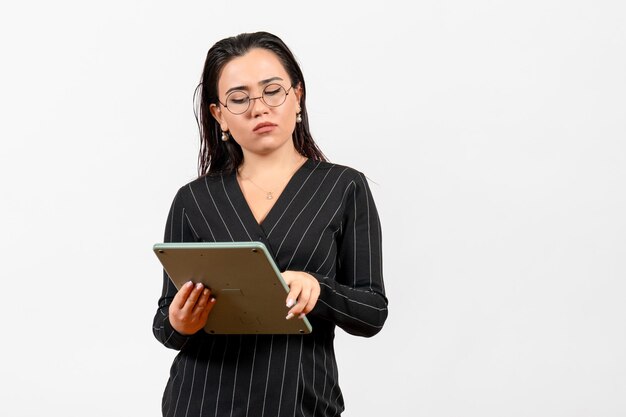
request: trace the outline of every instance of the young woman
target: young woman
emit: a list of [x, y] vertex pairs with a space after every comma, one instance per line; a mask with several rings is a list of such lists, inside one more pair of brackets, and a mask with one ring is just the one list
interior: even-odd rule
[[179, 189], [169, 212], [164, 238], [165, 242], [206, 241], [261, 241], [267, 246], [290, 289], [285, 301], [286, 320], [297, 320], [306, 315], [314, 330], [309, 335], [209, 335], [202, 330], [216, 300], [202, 284], [187, 283], [178, 291], [165, 273], [153, 327], [156, 338], [167, 347], [180, 351], [174, 360], [162, 403], [163, 416], [339, 416], [344, 409], [333, 345], [335, 326], [351, 334], [369, 337], [379, 332], [388, 316], [382, 274], [381, 229], [375, 205], [364, 174], [351, 168], [327, 162], [309, 132], [304, 77], [293, 55], [281, 39], [268, 32], [242, 34], [217, 42], [208, 52], [197, 96], [201, 145], [199, 160], [199, 178]]

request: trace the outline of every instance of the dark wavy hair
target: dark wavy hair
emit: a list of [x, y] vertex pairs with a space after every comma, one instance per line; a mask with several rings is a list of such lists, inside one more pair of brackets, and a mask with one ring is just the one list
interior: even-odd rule
[[316, 160], [326, 161], [327, 159], [314, 141], [310, 132], [306, 104], [306, 89], [303, 74], [293, 54], [280, 38], [268, 32], [257, 32], [253, 33], [244, 33], [218, 41], [209, 49], [205, 62], [201, 80], [194, 93], [194, 111], [199, 130], [200, 140], [200, 147], [198, 161], [198, 173], [200, 177], [209, 174], [227, 172], [232, 172], [237, 169], [244, 159], [241, 147], [233, 140], [221, 141], [221, 129], [219, 123], [215, 120], [210, 111], [210, 104], [218, 104], [218, 80], [225, 65], [233, 59], [244, 55], [253, 48], [260, 48], [268, 50], [276, 54], [291, 79], [292, 86], [300, 85], [302, 93], [300, 103], [302, 121], [297, 124], [292, 136], [295, 149], [304, 156]]

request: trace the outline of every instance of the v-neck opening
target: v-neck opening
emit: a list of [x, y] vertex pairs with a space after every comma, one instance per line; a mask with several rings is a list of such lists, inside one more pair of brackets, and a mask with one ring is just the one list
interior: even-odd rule
[[236, 192], [237, 199], [240, 200], [241, 207], [245, 207], [246, 216], [254, 225], [257, 229], [265, 235], [267, 226], [271, 225], [271, 221], [276, 217], [275, 215], [279, 208], [285, 205], [285, 201], [294, 193], [293, 189], [296, 183], [296, 179], [300, 177], [308, 166], [314, 161], [309, 157], [293, 174], [264, 217], [261, 222], [258, 222], [248, 201], [245, 196], [237, 178], [237, 174], [235, 171], [230, 177], [232, 187]]

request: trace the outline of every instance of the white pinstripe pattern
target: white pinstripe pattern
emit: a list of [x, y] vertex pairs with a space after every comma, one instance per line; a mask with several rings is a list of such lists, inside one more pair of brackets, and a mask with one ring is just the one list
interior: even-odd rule
[[320, 164], [319, 161], [317, 164], [311, 171], [305, 180], [303, 181], [298, 190], [292, 197], [289, 203], [285, 208], [282, 213], [276, 221], [274, 225], [267, 234], [268, 239], [275, 228], [280, 222], [285, 214], [287, 213], [293, 202], [299, 195], [301, 190], [303, 189], [308, 182], [310, 178]]
[[205, 176], [205, 184], [207, 192], [212, 202], [215, 209], [215, 210], [220, 218], [230, 237], [231, 241], [235, 241], [228, 227], [226, 222], [225, 222], [219, 209], [214, 199], [207, 182], [207, 178]]
[[[341, 229], [336, 229], [335, 231], [331, 233], [331, 242], [330, 242], [328, 250], [325, 257], [318, 267], [315, 271], [315, 272], [319, 272], [321, 268], [325, 265], [326, 261], [328, 260], [331, 253], [334, 248], [336, 249], [335, 236], [340, 230]], [[307, 266], [310, 261], [310, 258], [307, 262]]]
[[[195, 378], [196, 370], [198, 362], [198, 357], [200, 353], [199, 349], [196, 353], [196, 357], [195, 357], [193, 369], [192, 373], [191, 390], [189, 391], [193, 391], [193, 387], [195, 382]], [[191, 403], [192, 397], [190, 394], [189, 396], [185, 413], [185, 417], [189, 416], [189, 408]]]
[[[179, 390], [176, 401], [174, 412], [173, 414], [176, 415], [176, 413], [180, 399], [181, 393], [182, 393], [183, 383], [181, 383], [179, 387]], [[188, 362], [184, 361], [183, 374], [181, 378], [181, 380], [183, 380], [184, 382], [186, 371], [187, 363]]]
[[[331, 361], [331, 366], [332, 376], [331, 380], [333, 381], [333, 384], [329, 391], [328, 395], [330, 396], [334, 390], [337, 385], [337, 380], [335, 371], [335, 367], [336, 361], [332, 360]], [[329, 405], [332, 403], [328, 400], [323, 414], [327, 416], [327, 412]]]
[[311, 196], [310, 198], [305, 205], [300, 211], [293, 221], [287, 232], [281, 241], [281, 243], [277, 250], [276, 255], [279, 253], [287, 237], [298, 219], [302, 214], [304, 210], [311, 202], [317, 194], [317, 193], [322, 186], [324, 181], [330, 172], [330, 169], [324, 177], [324, 180], [320, 183], [316, 190]]
[[[169, 411], [171, 407], [171, 403], [170, 398], [169, 396], [164, 396], [163, 407], [164, 411], [165, 410], [167, 405], [167, 411], [164, 412], [165, 415], [169, 415]], [[180, 363], [180, 357], [177, 355], [172, 366], [176, 371], [176, 372], [172, 377], [173, 380], [177, 380], [176, 379], [178, 375], [178, 370], [179, 370], [176, 366], [179, 361]], [[171, 385], [167, 384], [169, 385], [166, 388], [166, 392], [171, 390]]]
[[[326, 334], [325, 337], [323, 341], [323, 349], [322, 349], [324, 361], [323, 360], [324, 377], [324, 381], [323, 390], [321, 396], [323, 398], [325, 398], [327, 382], [328, 373], [327, 370], [327, 362], [326, 364], [327, 358], [327, 354], [326, 341], [327, 343], [326, 336], [327, 338]], [[317, 407], [317, 403], [315, 408], [316, 409]]]
[[272, 334], [271, 338], [270, 347], [270, 351], [268, 359], [267, 372], [266, 380], [265, 385], [265, 390], [263, 402], [262, 412], [261, 417], [265, 416], [265, 411], [267, 395], [269, 382], [270, 370], [272, 353], [273, 347], [274, 337]]
[[[169, 237], [173, 236], [174, 232], [173, 233], [174, 227], [174, 218], [172, 215], [171, 220], [169, 223], [170, 225]], [[176, 206], [179, 194], [177, 194], [174, 199], [172, 203], [171, 212], [173, 212]], [[166, 235], [166, 240], [168, 240], [167, 237]]]
[[191, 186], [192, 185], [189, 185], [189, 189], [195, 203], [198, 209], [198, 211], [201, 215], [210, 233], [213, 240], [215, 240], [215, 237], [207, 219], [205, 216], [203, 211], [198, 202]]
[[[331, 189], [330, 192], [325, 198], [312, 220], [311, 219], [309, 225], [306, 229], [299, 241], [298, 244], [292, 254], [292, 256], [288, 263], [287, 270], [291, 265], [297, 253], [299, 248], [303, 241], [306, 234], [315, 220], [316, 220], [325, 204], [328, 200], [331, 194], [334, 190], [338, 183], [340, 178], [342, 177], [345, 172], [347, 168], [345, 168], [340, 175], [336, 180]], [[287, 238], [286, 234], [283, 241]]]
[[199, 239], [199, 235], [193, 226], [190, 220], [185, 212], [184, 211], [184, 216], [196, 239]]
[[[203, 392], [206, 392], [207, 385], [208, 379], [208, 375], [211, 363], [211, 362], [210, 358], [206, 366], [204, 382], [203, 387]], [[213, 357], [212, 356], [213, 351], [215, 344], [215, 339], [212, 339], [211, 348], [210, 347], [209, 358]], [[202, 412], [204, 408], [204, 404], [205, 398], [203, 395], [200, 406], [200, 415], [202, 415]]]
[[231, 199], [225, 186], [224, 181], [223, 174], [221, 177], [221, 183], [225, 194], [228, 199], [229, 202], [233, 212], [236, 216], [247, 235], [249, 240], [253, 240], [250, 234], [242, 221], [238, 211], [233, 204]]
[[[332, 310], [338, 313], [346, 316], [353, 320], [357, 321], [371, 327], [376, 328], [382, 328], [382, 325], [376, 325], [360, 319], [333, 307], [322, 299], [318, 300], [318, 302], [320, 302], [325, 305]], [[381, 309], [378, 311], [386, 311], [386, 309]]]
[[[331, 216], [329, 216], [329, 219], [326, 225], [323, 229], [323, 231], [320, 235], [318, 240], [309, 257], [303, 269], [307, 270], [308, 266], [317, 250], [324, 235], [324, 231], [328, 230], [329, 227], [344, 203], [342, 196], [342, 201], [339, 203]], [[352, 180], [346, 188], [344, 192], [344, 197], [347, 192], [349, 187], [355, 183]], [[332, 247], [334, 241], [330, 239], [330, 246]], [[319, 214], [319, 209], [318, 212], [313, 220], [317, 219], [317, 214]], [[306, 230], [302, 238], [303, 239], [306, 234]], [[323, 207], [323, 204], [320, 208], [320, 211]], [[336, 233], [334, 232], [331, 234], [333, 235]], [[295, 251], [293, 255], [295, 257]]]
[[316, 374], [317, 374], [316, 369], [316, 358], [315, 354], [316, 344], [316, 340], [314, 340], [312, 349], [313, 351], [312, 355], [313, 359], [312, 368], [312, 381], [311, 385], [313, 393], [315, 397], [315, 402], [313, 408], [313, 415], [317, 414], [315, 412], [317, 408], [318, 398], [318, 396], [315, 388]]
[[219, 375], [219, 379], [217, 385], [216, 405], [215, 410], [215, 417], [219, 416], [218, 415], [218, 411], [220, 394], [222, 386], [221, 383], [223, 374], [224, 362], [224, 358], [226, 357], [228, 344], [229, 342], [229, 337], [227, 336], [226, 340], [226, 344], [224, 348], [224, 351], [221, 363], [221, 366]]
[[[241, 335], [240, 337], [237, 358], [235, 369], [235, 375], [234, 379], [233, 386], [236, 386], [237, 378], [237, 374], [239, 362], [239, 360], [241, 352], [241, 345], [242, 347], [241, 339]], [[235, 392], [236, 392], [233, 388], [233, 392], [231, 402], [231, 409], [230, 416], [232, 417], [233, 415], [234, 406], [235, 402]]]
[[258, 339], [258, 335], [255, 335], [255, 347], [253, 353], [252, 363], [251, 370], [250, 381], [248, 394], [246, 408], [246, 417], [248, 417], [249, 410], [250, 406], [250, 397], [252, 390], [253, 374], [256, 357], [256, 353], [257, 349], [256, 350]]
[[280, 411], [281, 410], [283, 395], [285, 380], [285, 375], [287, 367], [287, 363], [289, 348], [289, 340], [290, 336], [288, 334], [286, 338], [285, 351], [285, 357], [283, 365], [283, 373], [281, 383], [281, 388], [279, 398], [278, 410]]
[[[296, 377], [297, 388], [295, 392], [296, 397], [298, 393], [298, 392], [302, 392], [302, 396], [304, 392], [304, 389], [300, 389], [300, 376], [302, 372], [302, 358], [303, 346], [304, 338], [300, 338], [300, 345], [298, 361], [297, 368], [297, 379]], [[293, 416], [295, 417], [296, 413], [297, 398], [295, 397], [294, 396], [293, 403], [294, 403]]]
[[370, 219], [370, 214], [369, 197], [367, 187], [363, 175], [359, 173], [359, 176], [363, 185], [363, 189], [366, 195], [367, 219], [368, 219], [367, 223], [367, 228], [368, 234], [367, 232], [368, 244], [368, 250], [369, 258], [368, 256], [369, 266], [369, 281], [370, 289], [371, 291], [372, 277], [372, 263], [371, 242]]
[[[383, 244], [379, 245], [378, 257], [379, 271], [379, 276], [383, 277], [383, 258], [382, 245]], [[382, 241], [382, 227], [378, 218], [377, 216], [376, 219], [378, 226], [378, 235]], [[380, 284], [382, 289], [383, 293], [385, 292], [385, 288], [384, 281], [381, 280]]]
[[[304, 395], [306, 391], [302, 389], [300, 400], [300, 406], [301, 416], [304, 417], [307, 416], [303, 407], [304, 401]], [[300, 370], [299, 374], [299, 378], [302, 382], [303, 387], [306, 386], [306, 381], [304, 375], [304, 367], [302, 363], [301, 362], [299, 369]]]
[[[358, 258], [357, 253], [357, 245], [353, 245], [353, 287], [357, 287], [357, 262]], [[353, 241], [356, 242], [357, 240], [357, 224], [358, 223], [354, 222], [353, 227]], [[357, 209], [356, 198], [354, 198], [354, 217], [356, 220], [358, 214]]]
[[[328, 288], [333, 294], [334, 295], [344, 298], [347, 302], [353, 303], [369, 308], [379, 311], [386, 311], [388, 307], [384, 307], [380, 308], [375, 306], [360, 302], [336, 291], [336, 290], [325, 282], [321, 281], [320, 285]], [[351, 289], [351, 291], [362, 291], [364, 290]]]
[[293, 176], [261, 225], [256, 222], [233, 173], [203, 177], [180, 188], [172, 203], [164, 241], [243, 241], [262, 239], [274, 257], [280, 270], [291, 269], [309, 272], [320, 282], [321, 295], [315, 308], [308, 316], [313, 325], [314, 333], [304, 336], [217, 336], [201, 332], [193, 336], [182, 336], [175, 331], [167, 319], [168, 309], [176, 290], [165, 274], [162, 294], [153, 324], [154, 336], [168, 347], [182, 350], [172, 365], [171, 376], [164, 394], [163, 416], [180, 417], [187, 416], [272, 417], [337, 416], [344, 410], [333, 346], [334, 325], [338, 325], [350, 333], [371, 336], [382, 328], [387, 312], [382, 273], [381, 227], [367, 182], [362, 174], [347, 167], [308, 160]]

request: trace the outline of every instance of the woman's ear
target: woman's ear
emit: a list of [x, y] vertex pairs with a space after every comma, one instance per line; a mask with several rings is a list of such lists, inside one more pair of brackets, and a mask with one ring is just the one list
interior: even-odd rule
[[228, 130], [227, 124], [223, 117], [223, 115], [220, 108], [215, 104], [211, 104], [210, 107], [210, 111], [215, 120], [220, 124], [221, 128], [224, 132]]
[[301, 83], [298, 83], [293, 89], [299, 107], [301, 106], [302, 92], [302, 90]]

